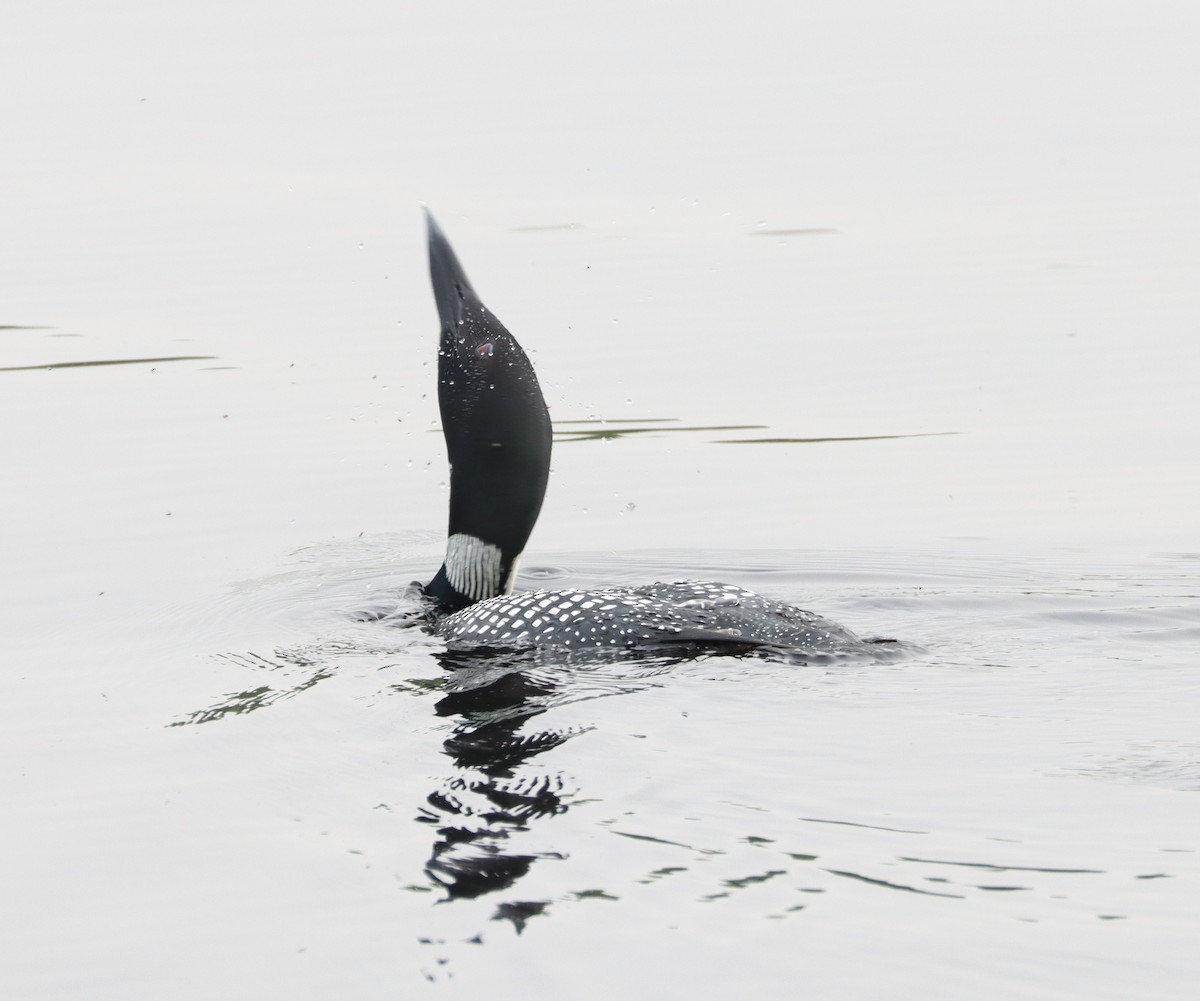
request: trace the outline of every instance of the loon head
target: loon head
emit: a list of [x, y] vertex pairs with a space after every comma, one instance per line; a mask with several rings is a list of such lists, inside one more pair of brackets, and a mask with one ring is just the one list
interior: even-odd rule
[[517, 341], [480, 301], [443, 232], [426, 210], [432, 286], [441, 325], [438, 373], [439, 404], [450, 469], [450, 511], [445, 562], [424, 591], [446, 613], [512, 590], [521, 554], [540, 511], [548, 479], [551, 445], [551, 422], [533, 367]]

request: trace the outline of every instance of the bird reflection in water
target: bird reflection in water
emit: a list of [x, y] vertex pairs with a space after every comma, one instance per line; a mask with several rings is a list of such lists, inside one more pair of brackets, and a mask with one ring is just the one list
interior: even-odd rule
[[[643, 689], [680, 660], [679, 656], [628, 659], [614, 657], [611, 663], [597, 662], [594, 652], [588, 664], [553, 663], [532, 651], [510, 652], [491, 650], [441, 653], [441, 665], [452, 673], [435, 710], [439, 716], [456, 718], [455, 728], [442, 747], [457, 771], [429, 796], [416, 820], [436, 826], [436, 836], [425, 873], [446, 891], [447, 899], [470, 899], [514, 887], [538, 861], [566, 858], [555, 851], [531, 851], [514, 842], [515, 837], [530, 833], [540, 820], [564, 815], [580, 794], [562, 773], [533, 761], [589, 729], [585, 727], [559, 729], [538, 725], [548, 711], [571, 701]], [[519, 932], [528, 918], [545, 910], [550, 901], [509, 901], [500, 905], [495, 918], [511, 920]]]
[[[528, 762], [584, 731], [539, 729], [531, 724], [553, 704], [557, 686], [550, 677], [537, 677], [527, 654], [489, 653], [443, 653], [442, 666], [452, 672], [448, 693], [434, 707], [439, 717], [457, 717], [456, 728], [443, 744], [444, 752], [454, 763], [457, 772], [430, 795], [417, 820], [438, 827], [426, 873], [445, 890], [449, 899], [473, 898], [509, 888], [526, 875], [537, 859], [562, 859], [561, 853], [514, 851], [512, 836], [528, 831], [537, 820], [566, 813], [572, 793], [558, 772], [530, 770]], [[526, 917], [541, 910], [545, 903], [508, 904], [497, 917], [510, 917], [520, 929]]]

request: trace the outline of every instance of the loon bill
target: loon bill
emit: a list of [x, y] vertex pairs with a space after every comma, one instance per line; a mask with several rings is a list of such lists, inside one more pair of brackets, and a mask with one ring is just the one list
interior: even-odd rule
[[440, 227], [426, 210], [431, 280], [441, 327], [438, 372], [439, 404], [450, 468], [449, 525], [445, 561], [423, 592], [432, 603], [434, 631], [453, 648], [637, 648], [676, 644], [735, 645], [803, 650], [824, 654], [872, 652], [873, 643], [820, 616], [731, 585], [689, 581], [587, 590], [512, 592], [522, 551], [538, 517], [547, 484], [551, 447], [551, 421], [533, 367], [517, 341], [480, 300]]

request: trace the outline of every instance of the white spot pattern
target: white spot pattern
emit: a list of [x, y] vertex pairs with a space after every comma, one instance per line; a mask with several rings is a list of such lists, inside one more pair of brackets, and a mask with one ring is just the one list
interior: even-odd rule
[[532, 591], [486, 599], [439, 620], [435, 631], [453, 647], [632, 647], [665, 642], [733, 643], [837, 653], [863, 651], [867, 644], [848, 630], [820, 616], [732, 585], [707, 582], [678, 581], [627, 588], [609, 588], [596, 590]]

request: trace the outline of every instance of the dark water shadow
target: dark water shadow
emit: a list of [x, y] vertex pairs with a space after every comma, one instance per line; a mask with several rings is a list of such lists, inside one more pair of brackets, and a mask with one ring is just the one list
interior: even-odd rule
[[[444, 901], [467, 900], [514, 890], [536, 863], [566, 858], [564, 854], [521, 847], [544, 821], [565, 814], [582, 796], [571, 776], [553, 764], [552, 752], [589, 729], [548, 725], [548, 711], [582, 700], [640, 691], [662, 683], [662, 675], [703, 652], [689, 643], [671, 651], [585, 651], [548, 654], [537, 651], [482, 650], [450, 652], [435, 646], [428, 649], [442, 675], [397, 678], [394, 672], [383, 673], [377, 693], [416, 696], [429, 704], [433, 714], [453, 722], [441, 748], [449, 767], [430, 789], [413, 820], [433, 829], [429, 854], [423, 868], [432, 888], [444, 891]], [[266, 655], [250, 652], [217, 654], [217, 660], [249, 670], [254, 681], [164, 724], [168, 727], [191, 727], [246, 717], [325, 687], [346, 665], [370, 663], [380, 672], [423, 652], [429, 640], [423, 606], [403, 598], [386, 607], [370, 608], [352, 616], [363, 626], [384, 630], [374, 647], [370, 632], [296, 648], [277, 648]], [[496, 904], [493, 918], [511, 922], [519, 932], [530, 917], [544, 913], [552, 901], [526, 899], [508, 892]]]
[[[684, 425], [679, 418], [587, 418], [553, 421], [553, 442], [558, 443], [585, 441], [608, 441], [639, 436], [770, 430], [770, 425], [754, 424], [699, 425]], [[799, 437], [793, 436], [722, 438], [710, 438], [709, 443], [732, 444], [806, 444], [898, 440], [959, 435], [959, 431], [922, 432], [845, 436]], [[442, 433], [441, 427], [430, 428], [430, 433]]]
[[[607, 441], [639, 435], [652, 435], [752, 431], [768, 430], [770, 426], [758, 424], [686, 425], [676, 418], [607, 419], [603, 417], [552, 422], [555, 443], [579, 441]], [[733, 444], [803, 444], [894, 440], [954, 435], [962, 433], [957, 430], [892, 434], [809, 437], [781, 436], [767, 437], [709, 438], [710, 443]]]
[[[455, 770], [429, 796], [415, 819], [436, 829], [425, 875], [445, 892], [445, 900], [470, 899], [513, 889], [537, 862], [565, 859], [565, 854], [521, 848], [521, 837], [545, 820], [563, 815], [584, 796], [572, 777], [548, 763], [543, 757], [591, 728], [560, 728], [546, 725], [543, 718], [550, 709], [580, 700], [644, 690], [677, 664], [696, 655], [694, 651], [653, 654], [620, 653], [579, 659], [548, 657], [535, 651], [478, 650], [440, 653], [437, 658], [448, 675], [443, 697], [433, 707], [437, 715], [456, 721], [442, 747]], [[529, 917], [544, 914], [553, 901], [517, 898], [499, 902], [493, 920], [510, 920], [519, 933]]]
[[141, 358], [92, 360], [80, 361], [47, 363], [32, 365], [0, 367], [0, 372], [48, 370], [69, 368], [98, 367], [122, 365], [155, 364], [185, 361], [215, 360], [218, 356], [172, 356]]
[[318, 683], [334, 676], [334, 667], [320, 662], [297, 651], [277, 650], [273, 659], [252, 653], [219, 655], [220, 659], [259, 671], [283, 672], [290, 682], [296, 668], [301, 672], [301, 680], [274, 686], [262, 684], [222, 695], [211, 705], [189, 712], [182, 717], [167, 723], [167, 727], [177, 727], [215, 722], [230, 716], [244, 715], [267, 707], [295, 696], [314, 687]]
[[[538, 862], [565, 858], [558, 852], [534, 852], [521, 848], [521, 837], [546, 819], [562, 816], [586, 797], [574, 779], [549, 762], [550, 753], [590, 728], [563, 729], [545, 724], [547, 711], [582, 700], [641, 691], [664, 683], [675, 667], [704, 658], [729, 664], [764, 659], [792, 665], [827, 664], [849, 659], [890, 660], [910, 652], [904, 645], [886, 640], [866, 640], [855, 655], [782, 649], [735, 642], [685, 642], [619, 650], [596, 648], [569, 650], [461, 650], [438, 653], [439, 663], [448, 676], [434, 712], [456, 722], [442, 749], [454, 766], [453, 774], [429, 795], [416, 820], [435, 827], [434, 843], [425, 870], [428, 877], [445, 891], [445, 900], [472, 899], [496, 892], [513, 890]], [[553, 901], [517, 899], [502, 903], [494, 918], [545, 913]]]
[[[575, 441], [607, 441], [631, 436], [705, 432], [722, 432], [766, 429], [767, 425], [683, 425], [676, 419], [624, 419], [618, 420], [585, 419], [554, 422], [554, 439], [555, 443]], [[579, 427], [568, 427], [568, 425], [582, 425]]]

